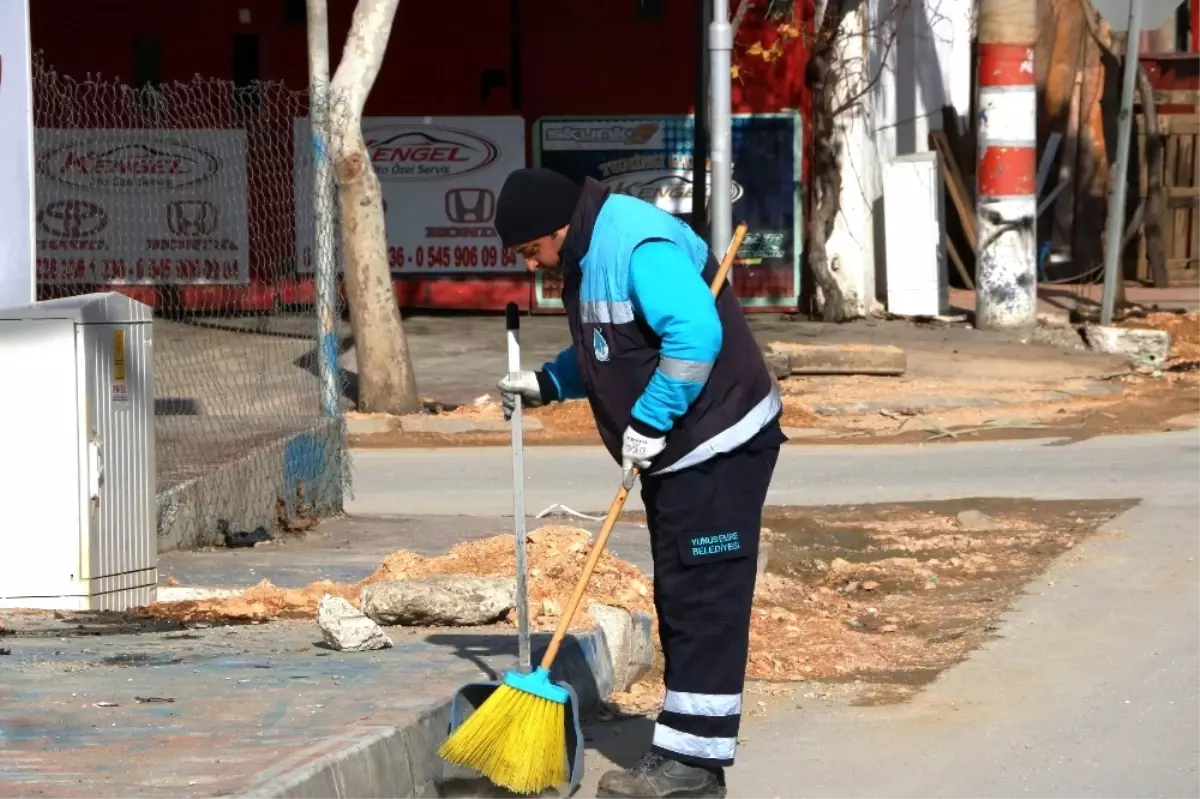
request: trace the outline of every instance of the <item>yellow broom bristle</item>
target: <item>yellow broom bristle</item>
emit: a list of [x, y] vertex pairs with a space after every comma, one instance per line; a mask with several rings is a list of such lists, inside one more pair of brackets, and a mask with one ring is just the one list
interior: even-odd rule
[[439, 748], [438, 753], [446, 761], [478, 771], [495, 784], [517, 793], [533, 794], [567, 783], [565, 705], [502, 684]]

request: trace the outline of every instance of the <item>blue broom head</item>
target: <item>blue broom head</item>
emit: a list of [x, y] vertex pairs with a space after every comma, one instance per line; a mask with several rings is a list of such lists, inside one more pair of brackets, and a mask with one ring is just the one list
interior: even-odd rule
[[540, 667], [529, 674], [524, 674], [514, 671], [507, 672], [504, 680], [505, 684], [516, 689], [559, 704], [567, 704], [570, 695], [567, 690], [551, 682], [549, 670]]

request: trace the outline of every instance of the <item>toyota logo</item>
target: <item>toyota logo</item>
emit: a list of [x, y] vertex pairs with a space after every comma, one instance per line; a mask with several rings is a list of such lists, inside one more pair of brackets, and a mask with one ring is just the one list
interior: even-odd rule
[[484, 224], [492, 220], [495, 210], [495, 196], [491, 190], [480, 188], [459, 188], [447, 191], [444, 200], [446, 216], [451, 221], [458, 224]]
[[90, 202], [79, 200], [62, 200], [48, 203], [37, 214], [38, 225], [47, 234], [55, 237], [77, 239], [95, 236], [108, 226], [108, 217], [103, 208]]
[[215, 204], [205, 200], [196, 201], [174, 201], [167, 204], [166, 211], [168, 228], [176, 236], [186, 237], [212, 234], [218, 227], [219, 211]]

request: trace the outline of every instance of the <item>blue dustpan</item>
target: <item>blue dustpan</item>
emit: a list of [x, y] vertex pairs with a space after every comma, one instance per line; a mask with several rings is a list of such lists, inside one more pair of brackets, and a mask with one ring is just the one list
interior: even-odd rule
[[[585, 746], [579, 714], [579, 702], [574, 690], [568, 683], [559, 682], [553, 684], [564, 690], [568, 696], [566, 704], [566, 743], [568, 784], [557, 788], [560, 796], [569, 797], [579, 788], [584, 772], [584, 758]], [[503, 681], [468, 683], [459, 689], [451, 704], [448, 734], [452, 733], [502, 685]], [[483, 776], [473, 770], [447, 763], [444, 764], [443, 781], [479, 779]]]

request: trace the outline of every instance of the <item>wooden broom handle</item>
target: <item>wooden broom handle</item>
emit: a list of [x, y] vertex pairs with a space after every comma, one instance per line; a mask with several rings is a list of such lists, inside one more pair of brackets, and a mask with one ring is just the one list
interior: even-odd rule
[[[629, 490], [622, 484], [609, 507], [606, 517], [586, 560], [580, 577], [541, 662], [541, 668], [548, 670], [555, 658], [581, 602], [591, 577], [629, 494]], [[736, 229], [733, 238], [710, 286], [714, 299], [718, 296], [744, 238], [747, 232], [747, 225], [741, 222]]]

